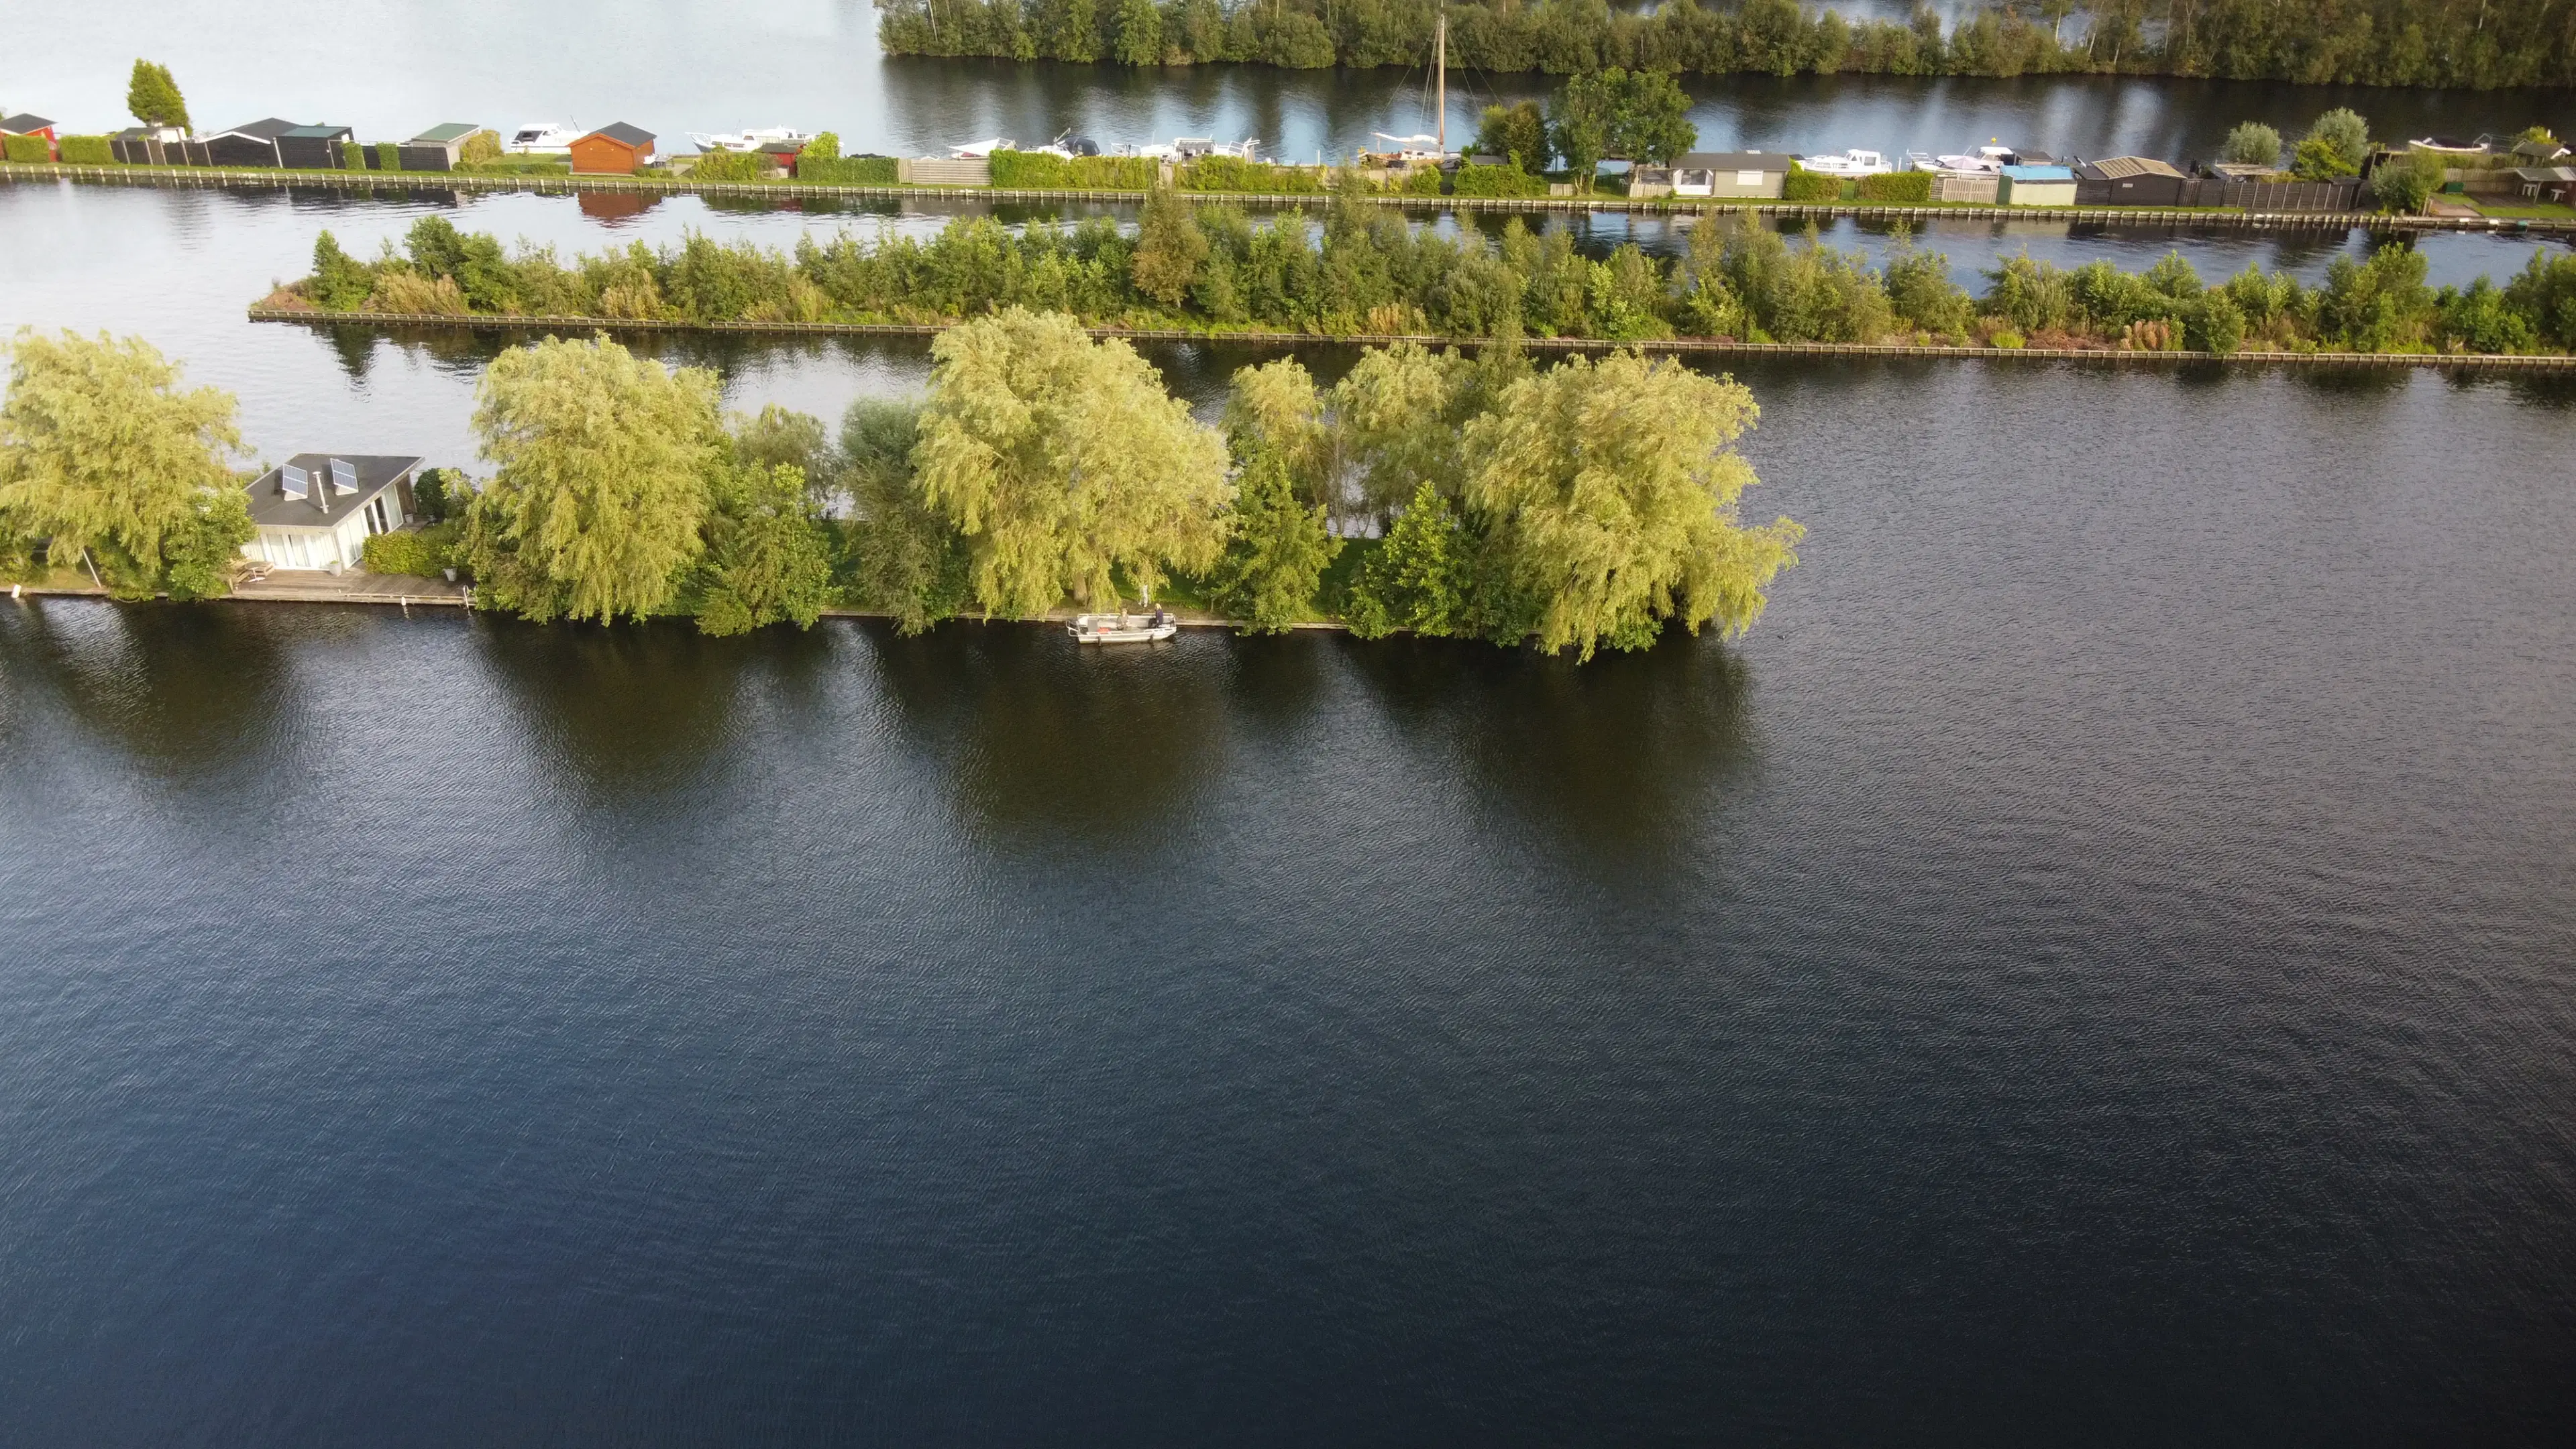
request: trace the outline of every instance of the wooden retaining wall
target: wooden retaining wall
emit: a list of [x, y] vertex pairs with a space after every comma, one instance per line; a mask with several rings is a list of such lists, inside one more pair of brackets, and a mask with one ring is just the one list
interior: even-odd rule
[[[84, 183], [191, 187], [302, 186], [366, 190], [538, 193], [615, 192], [748, 199], [963, 199], [1017, 202], [1136, 203], [1144, 192], [1077, 189], [779, 183], [699, 183], [681, 179], [610, 176], [526, 176], [493, 174], [282, 171], [270, 168], [208, 168], [14, 163], [0, 167], [0, 179], [61, 179]], [[1369, 195], [1362, 201], [1416, 210], [1693, 214], [1712, 209], [1748, 209], [1759, 215], [1798, 219], [1854, 218], [1865, 221], [2007, 220], [2203, 228], [2485, 232], [2576, 236], [2576, 220], [2394, 216], [2376, 213], [2203, 211], [2160, 208], [2041, 208], [1994, 206], [1897, 206], [1866, 204], [1716, 203], [1668, 198], [1632, 199], [1618, 196], [1505, 198]], [[1207, 202], [1320, 203], [1330, 198], [1317, 194], [1191, 192], [1186, 197]]]
[[[2526, 372], [2576, 371], [2576, 356], [2403, 353], [2146, 351], [1840, 343], [1754, 343], [1701, 338], [1630, 340], [1518, 338], [1519, 345], [1536, 352], [1600, 352], [1628, 348], [1654, 354], [2027, 360], [2068, 360], [2128, 364], [2196, 362], [2361, 367], [2424, 367]], [[249, 320], [331, 326], [589, 334], [595, 332], [829, 337], [840, 336], [922, 337], [943, 333], [945, 325], [811, 322], [716, 322], [435, 314], [329, 313], [253, 306]], [[1385, 346], [1409, 341], [1426, 347], [1478, 348], [1497, 344], [1501, 339], [1370, 333], [1341, 335], [1271, 332], [1210, 333], [1179, 329], [1087, 327], [1090, 336], [1140, 341], [1269, 347], [1327, 345]]]

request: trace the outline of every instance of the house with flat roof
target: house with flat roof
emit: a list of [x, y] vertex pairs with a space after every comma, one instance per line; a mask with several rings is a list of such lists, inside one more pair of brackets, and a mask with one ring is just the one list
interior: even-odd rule
[[462, 163], [462, 149], [470, 138], [486, 129], [471, 123], [447, 123], [430, 128], [399, 146], [401, 169], [405, 171], [453, 171]]
[[277, 149], [283, 166], [298, 169], [342, 169], [346, 148], [353, 143], [353, 133], [350, 127], [315, 124], [292, 126], [277, 137]]
[[1669, 169], [1672, 195], [1689, 197], [1779, 198], [1794, 158], [1788, 153], [1736, 152], [1690, 152], [1676, 158]]
[[595, 130], [571, 142], [572, 170], [576, 173], [601, 174], [630, 174], [655, 160], [655, 136], [621, 121]]
[[423, 459], [409, 456], [300, 454], [247, 484], [248, 504], [257, 537], [241, 546], [245, 557], [278, 569], [339, 571], [363, 568], [365, 538], [401, 528], [414, 516], [413, 479]]
[[2076, 172], [2070, 167], [2050, 164], [2010, 164], [1999, 168], [1998, 201], [2006, 206], [2072, 206], [2077, 202]]

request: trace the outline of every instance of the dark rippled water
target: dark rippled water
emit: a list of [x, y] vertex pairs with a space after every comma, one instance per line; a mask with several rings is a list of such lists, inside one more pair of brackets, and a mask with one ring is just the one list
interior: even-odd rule
[[1741, 646], [1685, 641], [1582, 668], [1474, 647], [1188, 636], [1169, 648], [1087, 656], [1043, 629], [956, 626], [915, 642], [850, 623], [736, 641], [276, 606], [0, 605], [0, 1443], [29, 1444], [612, 1442], [2553, 1442], [2576, 1407], [2576, 592], [2566, 396], [2423, 376], [2368, 382], [1955, 366], [1759, 373], [1758, 508], [1810, 524], [1805, 560]]

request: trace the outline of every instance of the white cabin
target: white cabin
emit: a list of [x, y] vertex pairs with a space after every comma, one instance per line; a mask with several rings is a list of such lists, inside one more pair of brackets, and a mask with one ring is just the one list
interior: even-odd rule
[[258, 535], [241, 547], [245, 557], [277, 569], [343, 571], [364, 569], [364, 539], [398, 529], [414, 519], [413, 478], [423, 459], [397, 456], [300, 454], [247, 485], [249, 509]]

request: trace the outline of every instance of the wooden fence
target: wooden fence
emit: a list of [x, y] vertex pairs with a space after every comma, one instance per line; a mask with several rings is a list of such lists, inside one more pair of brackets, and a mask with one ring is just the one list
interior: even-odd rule
[[[573, 193], [598, 192], [772, 200], [815, 198], [848, 200], [965, 199], [1023, 202], [1137, 202], [1146, 193], [1090, 189], [885, 185], [830, 185], [789, 182], [700, 183], [682, 179], [611, 176], [532, 176], [503, 174], [282, 171], [269, 168], [214, 168], [15, 163], [0, 166], [0, 180], [59, 179], [88, 183], [197, 187], [265, 186], [404, 191]], [[1670, 198], [1634, 199], [1616, 196], [1493, 198], [1486, 197], [1369, 195], [1363, 201], [1410, 210], [1615, 212], [1688, 215], [1727, 206], [1788, 219], [1854, 218], [1864, 221], [2008, 220], [2094, 225], [2160, 225], [2170, 228], [2220, 228], [2486, 232], [2576, 236], [2576, 220], [2409, 216], [2353, 212], [2264, 212], [2123, 207], [1904, 206], [1869, 204], [1732, 203]], [[1320, 194], [1193, 192], [1191, 200], [1307, 204], [1330, 199]]]
[[[1518, 345], [1533, 351], [1594, 352], [1625, 348], [1658, 354], [2084, 361], [2115, 364], [2216, 363], [2363, 367], [2422, 367], [2530, 372], [2576, 371], [2576, 356], [2546, 355], [2238, 351], [2234, 353], [2056, 348], [2010, 348], [1897, 344], [1744, 342], [1702, 338], [1631, 340], [1517, 338]], [[330, 313], [253, 306], [250, 320], [310, 325], [587, 334], [594, 332], [833, 337], [837, 336], [923, 337], [945, 332], [945, 325], [812, 322], [723, 322], [437, 314]], [[1483, 348], [1504, 340], [1424, 334], [1240, 332], [1211, 333], [1180, 329], [1088, 327], [1090, 336], [1141, 341], [1269, 347], [1316, 345], [1384, 346], [1407, 342], [1429, 347]]]

